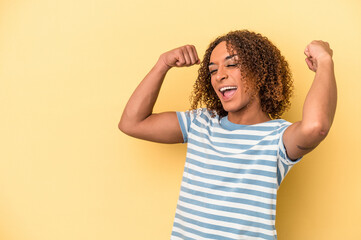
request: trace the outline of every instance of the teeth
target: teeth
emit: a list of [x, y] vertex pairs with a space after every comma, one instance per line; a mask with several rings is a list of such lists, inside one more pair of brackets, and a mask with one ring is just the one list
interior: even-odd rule
[[227, 90], [236, 89], [238, 88], [234, 86], [226, 86], [228, 87], [223, 87], [218, 91], [223, 92]]

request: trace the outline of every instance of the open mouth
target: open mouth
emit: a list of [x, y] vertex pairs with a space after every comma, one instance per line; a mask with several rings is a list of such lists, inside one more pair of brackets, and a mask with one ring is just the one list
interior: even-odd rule
[[219, 89], [219, 91], [224, 97], [228, 99], [229, 98], [233, 96], [237, 89], [237, 87], [235, 86], [226, 86]]

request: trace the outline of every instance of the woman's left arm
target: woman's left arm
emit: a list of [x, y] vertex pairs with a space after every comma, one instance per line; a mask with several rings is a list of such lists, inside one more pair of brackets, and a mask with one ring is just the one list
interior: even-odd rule
[[319, 41], [312, 41], [306, 48], [304, 52], [307, 57], [306, 62], [310, 70], [315, 71], [315, 77], [305, 100], [303, 108], [302, 120], [293, 124], [287, 128], [283, 136], [283, 141], [289, 158], [293, 159], [297, 159], [313, 150], [327, 135], [331, 127], [335, 113], [337, 101], [337, 90], [334, 72], [334, 64], [332, 58], [333, 52], [327, 42]]

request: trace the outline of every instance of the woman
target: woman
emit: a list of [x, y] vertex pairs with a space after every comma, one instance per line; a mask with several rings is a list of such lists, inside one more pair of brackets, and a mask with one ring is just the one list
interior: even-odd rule
[[[172, 233], [172, 239], [277, 239], [275, 226], [277, 189], [292, 166], [313, 149], [325, 138], [332, 124], [336, 107], [337, 93], [333, 67], [332, 52], [328, 43], [321, 41], [312, 41], [305, 49], [307, 67], [316, 73], [314, 80], [304, 103], [302, 120], [292, 124], [280, 118], [284, 111], [289, 107], [293, 84], [288, 65], [278, 49], [264, 36], [247, 30], [230, 32], [214, 40], [209, 46], [201, 64], [194, 46], [190, 45], [183, 46], [162, 54], [153, 68], [135, 90], [125, 108], [119, 124], [119, 129], [130, 136], [151, 141], [166, 143], [188, 143], [186, 160], [180, 193]], [[166, 112], [155, 114], [152, 110], [167, 72], [173, 67], [191, 66], [200, 63], [199, 76], [195, 83], [192, 98], [192, 110], [184, 112]], [[206, 108], [197, 108], [203, 104]]]

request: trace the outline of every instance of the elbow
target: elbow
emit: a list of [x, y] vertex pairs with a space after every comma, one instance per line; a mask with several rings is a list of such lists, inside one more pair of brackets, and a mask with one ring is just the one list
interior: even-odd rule
[[331, 125], [330, 123], [326, 122], [319, 122], [315, 121], [310, 124], [307, 124], [307, 125], [303, 127], [305, 135], [306, 136], [311, 137], [309, 138], [314, 139], [318, 142], [320, 142], [324, 139], [325, 139], [329, 132]]
[[125, 110], [122, 115], [118, 124], [118, 129], [122, 132], [126, 134], [128, 134], [129, 128], [129, 123], [131, 123], [131, 121], [129, 117], [125, 114]]
[[118, 129], [123, 132], [124, 132], [124, 127], [122, 123], [122, 122], [121, 120], [118, 124]]
[[129, 129], [130, 127], [124, 122], [125, 121], [121, 119], [118, 124], [118, 129], [122, 132], [128, 135], [129, 135]]
[[118, 129], [125, 134], [132, 137], [136, 137], [137, 133], [137, 131], [138, 125], [133, 123], [129, 121], [126, 121], [123, 119], [122, 118], [118, 124]]

